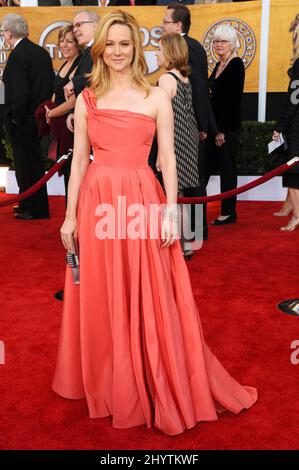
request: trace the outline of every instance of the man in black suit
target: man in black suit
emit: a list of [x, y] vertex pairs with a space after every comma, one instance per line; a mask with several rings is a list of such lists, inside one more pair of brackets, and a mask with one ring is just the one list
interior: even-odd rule
[[[217, 129], [210, 103], [209, 94], [207, 58], [201, 43], [188, 35], [191, 24], [191, 18], [190, 11], [186, 5], [179, 3], [170, 3], [166, 9], [163, 21], [163, 34], [175, 32], [183, 35], [187, 43], [189, 55], [189, 64], [191, 68], [190, 82], [192, 88], [193, 106], [198, 126], [200, 138], [202, 143], [199, 148], [199, 164], [200, 188], [190, 188], [185, 190], [185, 197], [191, 197], [206, 196], [206, 191], [204, 173], [204, 145], [203, 143], [207, 136], [208, 131], [212, 134], [216, 133]], [[208, 231], [206, 217], [206, 207], [204, 204], [203, 211], [203, 227], [204, 237], [206, 240]]]
[[[86, 74], [91, 72], [93, 64], [92, 58], [90, 53], [94, 38], [95, 31], [100, 19], [96, 12], [89, 10], [82, 10], [75, 15], [73, 22], [73, 31], [79, 45], [85, 47], [85, 51], [81, 58], [73, 78], [64, 88], [65, 95], [66, 99], [71, 99], [75, 105], [76, 98], [86, 86], [88, 81]], [[73, 124], [74, 114], [70, 113], [67, 119], [68, 128], [73, 132]]]
[[188, 35], [191, 24], [191, 16], [188, 7], [180, 3], [171, 3], [166, 7], [163, 23], [163, 34], [173, 32], [182, 34], [188, 45], [189, 59], [189, 64], [191, 68], [190, 82], [192, 87], [193, 101], [193, 105], [199, 130], [202, 134], [201, 135], [202, 139], [208, 131], [209, 125], [209, 110], [208, 75], [207, 59], [205, 51], [200, 42]]
[[[54, 75], [51, 58], [46, 50], [30, 41], [28, 37], [28, 25], [26, 21], [21, 15], [9, 14], [2, 19], [2, 30], [4, 39], [13, 49], [8, 59], [3, 76], [3, 80], [5, 87], [5, 124], [10, 136], [13, 149], [16, 177], [20, 194], [28, 189], [44, 175], [44, 168], [41, 159], [40, 144], [35, 116], [35, 111], [39, 104], [46, 100], [51, 98]], [[19, 219], [48, 218], [49, 214], [48, 196], [45, 184], [41, 189], [28, 198], [20, 202], [20, 206], [15, 208], [15, 217]]]

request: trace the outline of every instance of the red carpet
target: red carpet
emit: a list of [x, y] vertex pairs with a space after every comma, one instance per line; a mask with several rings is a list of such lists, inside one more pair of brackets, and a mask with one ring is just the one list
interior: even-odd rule
[[[259, 401], [253, 408], [236, 416], [224, 412], [217, 422], [201, 423], [195, 428], [175, 437], [166, 436], [157, 431], [139, 427], [126, 430], [112, 429], [110, 419], [89, 420], [84, 400], [70, 401], [60, 398], [50, 390], [55, 361], [62, 304], [52, 295], [63, 286], [64, 272], [64, 251], [60, 243], [59, 230], [64, 211], [64, 198], [51, 198], [51, 220], [13, 221], [10, 206], [0, 210], [1, 235], [1, 299], [0, 340], [6, 344], [6, 365], [0, 365], [0, 449], [245, 449], [298, 449], [299, 379], [299, 367], [290, 363], [291, 342], [299, 338], [299, 318], [281, 313], [276, 308], [277, 302], [286, 298], [299, 297], [298, 254], [299, 230], [286, 234], [278, 229], [288, 219], [272, 217], [272, 212], [280, 207], [280, 203], [250, 202], [239, 202], [239, 222], [235, 225], [210, 228], [209, 240], [188, 265], [190, 272], [207, 342], [219, 359], [241, 383], [258, 387]], [[209, 220], [218, 213], [218, 204], [209, 206]]]

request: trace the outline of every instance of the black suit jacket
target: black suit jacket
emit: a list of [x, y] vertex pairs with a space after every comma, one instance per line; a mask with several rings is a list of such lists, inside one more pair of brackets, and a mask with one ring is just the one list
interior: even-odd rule
[[217, 128], [211, 107], [209, 96], [208, 73], [207, 58], [203, 46], [196, 40], [187, 35], [183, 35], [187, 43], [189, 55], [189, 64], [191, 68], [191, 74], [189, 78], [191, 83], [193, 99], [193, 106], [199, 130], [207, 132], [216, 133]]
[[88, 81], [86, 74], [88, 74], [92, 71], [93, 61], [90, 52], [91, 51], [91, 47], [87, 47], [84, 52], [79, 63], [75, 73], [73, 79], [72, 79], [74, 87], [75, 94], [76, 98], [86, 86]]
[[5, 87], [5, 117], [6, 125], [18, 124], [22, 124], [26, 122], [34, 122], [34, 113], [39, 104], [46, 100], [51, 98], [53, 81], [55, 75], [53, 69], [51, 58], [46, 50], [32, 42], [27, 38], [23, 38], [11, 53], [8, 59], [3, 75], [3, 80]]
[[[98, 0], [73, 0], [73, 4], [76, 6], [98, 6]], [[110, 0], [110, 2], [108, 6], [130, 6], [130, 0]]]

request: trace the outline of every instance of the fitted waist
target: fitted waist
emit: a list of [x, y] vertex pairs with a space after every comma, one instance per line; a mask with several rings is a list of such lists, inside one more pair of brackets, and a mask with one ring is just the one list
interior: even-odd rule
[[93, 163], [97, 165], [108, 167], [127, 168], [133, 168], [131, 169], [138, 168], [142, 169], [150, 168], [148, 162], [148, 155], [138, 154], [132, 155], [110, 152], [112, 151], [98, 150], [94, 150], [94, 158]]

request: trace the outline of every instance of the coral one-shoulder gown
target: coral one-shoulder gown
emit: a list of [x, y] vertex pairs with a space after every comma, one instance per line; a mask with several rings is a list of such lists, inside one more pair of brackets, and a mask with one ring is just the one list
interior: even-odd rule
[[124, 237], [99, 239], [96, 235], [96, 226], [100, 219], [98, 205], [109, 204], [117, 211], [119, 196], [125, 197], [127, 207], [131, 204], [142, 204], [147, 208], [154, 203], [165, 203], [165, 196], [148, 163], [148, 157], [155, 130], [155, 121], [151, 116], [124, 110], [98, 109], [92, 92], [85, 88], [83, 95], [88, 114], [88, 130], [94, 153], [94, 161], [90, 164], [80, 188], [77, 217], [80, 252], [80, 285], [74, 284], [70, 268], [66, 271], [65, 294], [62, 323], [53, 389], [61, 396], [71, 399], [86, 398], [90, 418], [112, 416], [114, 428], [125, 428], [145, 424], [149, 428], [153, 426], [170, 435], [175, 435], [195, 426], [198, 421], [217, 420], [217, 412], [225, 410], [236, 413], [249, 408], [257, 399], [257, 392], [255, 388], [240, 385], [223, 367], [205, 343], [197, 307], [194, 300], [187, 269], [178, 240], [171, 247], [161, 248], [161, 238], [140, 237], [135, 239]]

